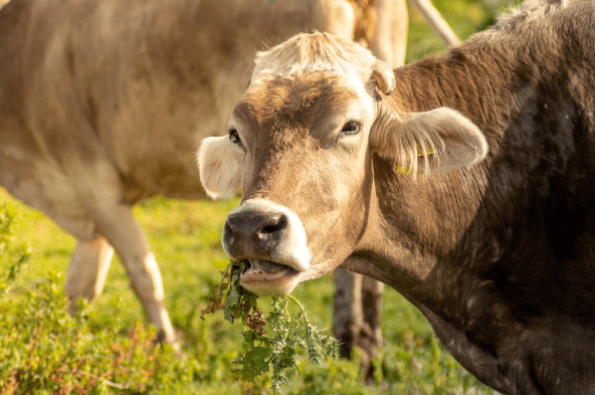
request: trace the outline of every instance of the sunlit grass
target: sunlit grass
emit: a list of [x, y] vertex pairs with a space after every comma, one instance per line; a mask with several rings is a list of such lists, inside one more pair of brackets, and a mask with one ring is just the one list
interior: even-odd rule
[[[188, 359], [197, 365], [194, 371], [197, 377], [184, 385], [183, 390], [215, 395], [224, 387], [229, 395], [254, 390], [258, 393], [266, 383], [238, 383], [230, 372], [233, 359], [239, 355], [240, 329], [224, 321], [221, 313], [208, 316], [204, 322], [200, 318], [200, 310], [206, 306], [208, 296], [220, 278], [219, 272], [229, 263], [220, 246], [221, 228], [226, 214], [237, 202], [180, 201], [157, 198], [135, 208], [135, 214], [148, 236], [160, 265], [166, 291], [166, 303], [172, 319], [182, 338]], [[383, 312], [383, 331], [386, 341], [383, 353], [384, 367], [379, 370], [377, 385], [367, 386], [360, 383], [357, 350], [352, 362], [340, 361], [321, 367], [303, 363], [298, 374], [285, 386], [288, 394], [326, 394], [330, 393], [347, 394], [431, 394], [446, 394], [456, 388], [458, 394], [465, 394], [470, 387], [478, 394], [491, 394], [457, 364], [433, 336], [431, 328], [419, 311], [393, 290], [386, 288]], [[58, 278], [62, 282], [75, 240], [58, 228], [46, 217], [14, 200], [4, 192], [0, 190], [0, 206], [7, 203], [20, 217], [15, 239], [27, 241], [32, 249], [32, 258], [20, 281], [22, 286], [43, 280], [54, 273], [62, 273]], [[121, 327], [123, 336], [140, 321], [144, 320], [141, 307], [129, 286], [129, 282], [119, 261], [114, 258], [103, 295], [96, 302], [89, 314], [89, 327], [100, 334], [107, 325]], [[331, 328], [334, 287], [332, 275], [299, 285], [294, 294], [304, 305], [313, 324], [321, 328]]]

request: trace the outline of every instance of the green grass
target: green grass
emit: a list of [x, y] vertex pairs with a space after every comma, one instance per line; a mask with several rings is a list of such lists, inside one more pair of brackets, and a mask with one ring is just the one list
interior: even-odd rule
[[[474, 33], [486, 29], [494, 23], [497, 15], [510, 8], [511, 4], [519, 3], [519, 0], [485, 0], [481, 1], [475, 0], [432, 0], [432, 2], [460, 39], [464, 40]], [[410, 21], [406, 62], [408, 63], [436, 53], [445, 51], [446, 47], [440, 38], [425, 21], [419, 12], [410, 6], [408, 6]]]
[[[228, 394], [262, 393], [269, 384], [266, 379], [252, 383], [239, 383], [231, 373], [232, 360], [239, 355], [240, 327], [225, 322], [220, 312], [201, 321], [199, 311], [206, 306], [208, 297], [228, 262], [220, 247], [221, 228], [227, 211], [236, 205], [237, 201], [218, 203], [199, 201], [180, 201], [157, 198], [135, 208], [135, 214], [149, 238], [161, 267], [166, 291], [166, 303], [175, 326], [181, 331], [186, 359], [183, 365], [168, 353], [163, 359], [172, 364], [170, 377], [178, 377], [179, 382], [164, 388], [156, 386], [153, 393], [164, 394], [187, 393], [216, 394], [223, 390]], [[386, 288], [383, 311], [383, 331], [386, 341], [383, 351], [384, 367], [379, 371], [377, 383], [371, 387], [359, 383], [358, 360], [329, 362], [321, 367], [302, 362], [298, 372], [283, 389], [288, 394], [492, 394], [491, 390], [485, 388], [461, 368], [436, 340], [429, 325], [418, 311], [393, 290]], [[61, 298], [64, 276], [74, 240], [41, 214], [18, 203], [2, 191], [0, 195], [0, 204], [18, 215], [14, 239], [27, 242], [31, 248], [31, 259], [16, 283], [17, 291], [6, 296], [25, 304], [22, 298], [32, 298], [28, 290], [51, 287], [53, 298]], [[116, 336], [122, 344], [127, 344], [130, 334], [144, 319], [140, 305], [131, 290], [121, 264], [115, 259], [109, 274], [104, 293], [85, 315], [83, 329], [88, 337], [109, 349], [111, 344], [100, 340], [108, 336]], [[305, 306], [312, 322], [320, 328], [330, 328], [334, 287], [331, 275], [298, 286], [294, 294]], [[68, 323], [66, 328], [78, 325], [63, 313], [58, 319]], [[119, 393], [109, 386], [105, 384], [104, 393]], [[65, 300], [59, 299], [57, 305], [63, 308]], [[3, 262], [2, 271], [6, 271], [9, 265]], [[7, 317], [3, 315], [0, 324], [6, 323]], [[103, 352], [95, 348], [98, 359]], [[146, 363], [140, 356], [137, 363]], [[52, 331], [62, 331], [58, 325]]]
[[[0, 214], [7, 212], [17, 216], [12, 239], [12, 250], [2, 251], [2, 229], [0, 225], [0, 308], [0, 362], [0, 394], [11, 394], [7, 378], [31, 372], [30, 383], [43, 383], [35, 393], [72, 393], [88, 393], [71, 386], [60, 387], [49, 379], [49, 369], [59, 372], [61, 366], [80, 366], [80, 370], [104, 367], [110, 372], [97, 382], [90, 393], [99, 394], [255, 394], [268, 393], [269, 380], [265, 378], [242, 384], [231, 372], [233, 359], [239, 356], [241, 327], [226, 322], [220, 312], [200, 320], [200, 310], [207, 305], [208, 298], [228, 262], [220, 246], [221, 229], [227, 212], [237, 204], [237, 200], [226, 202], [184, 201], [155, 198], [135, 208], [135, 215], [148, 236], [162, 272], [166, 294], [166, 305], [182, 339], [184, 358], [177, 357], [170, 348], [156, 349], [149, 344], [153, 329], [145, 325], [141, 307], [133, 293], [121, 264], [114, 259], [103, 294], [92, 307], [73, 319], [64, 313], [65, 299], [63, 293], [64, 275], [76, 241], [43, 215], [22, 205], [0, 190]], [[385, 343], [382, 353], [382, 368], [377, 370], [376, 383], [367, 386], [360, 383], [357, 350], [352, 361], [328, 361], [320, 367], [303, 361], [284, 389], [284, 393], [294, 395], [309, 394], [494, 394], [462, 368], [439, 343], [424, 317], [394, 290], [386, 288], [382, 312]], [[461, 39], [492, 22], [495, 10], [504, 6], [500, 3], [488, 8], [475, 0], [439, 0], [435, 3]], [[312, 322], [320, 328], [331, 328], [334, 286], [331, 275], [298, 286], [294, 294], [304, 305]], [[411, 11], [408, 62], [445, 49], [439, 38], [424, 24], [417, 12]], [[30, 245], [30, 260], [15, 281], [7, 281], [6, 276], [19, 254], [18, 245], [23, 243]], [[75, 379], [65, 373], [58, 382], [75, 383]], [[16, 366], [26, 366], [17, 373]]]

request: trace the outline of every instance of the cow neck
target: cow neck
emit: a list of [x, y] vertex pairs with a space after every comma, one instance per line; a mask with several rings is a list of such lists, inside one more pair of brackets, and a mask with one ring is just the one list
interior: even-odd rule
[[[370, 208], [370, 219], [362, 244], [367, 244], [362, 253], [380, 265], [382, 279], [406, 295], [415, 298], [433, 294], [432, 307], [439, 309], [444, 300], [461, 296], [449, 294], [452, 283], [441, 282], [439, 274], [447, 270], [450, 279], [457, 279], [461, 274], [453, 256], [468, 256], [471, 262], [482, 248], [495, 256], [499, 247], [474, 245], [465, 241], [477, 238], [489, 244], [493, 238], [476, 236], [507, 233], [505, 219], [480, 221], [477, 216], [489, 216], [491, 212], [500, 212], [503, 208], [486, 206], [484, 196], [487, 192], [488, 174], [493, 158], [489, 157], [484, 163], [471, 169], [444, 174], [418, 175], [416, 180], [409, 174], [399, 174], [399, 169], [387, 160], [374, 155], [373, 162], [374, 185]], [[442, 54], [396, 70], [397, 89], [387, 101], [392, 111], [403, 113], [425, 111], [444, 106], [456, 109], [472, 120], [485, 134], [492, 152], [498, 152], [506, 125], [514, 111], [512, 94], [520, 76], [513, 73], [511, 63], [503, 63], [500, 53], [465, 47]], [[487, 78], [486, 70], [491, 70]]]
[[[374, 256], [374, 261], [385, 261], [386, 276], [400, 288], [412, 289], [421, 284], [436, 264], [438, 258], [447, 255], [456, 245], [472, 222], [481, 202], [485, 184], [484, 166], [479, 166], [473, 170], [431, 176], [403, 174], [402, 168], [378, 156], [373, 156], [374, 188], [371, 210], [373, 219], [369, 222], [369, 234], [383, 236], [369, 238], [373, 247], [366, 250]], [[397, 88], [386, 103], [392, 111], [402, 113], [426, 111], [443, 106], [454, 108], [467, 116], [481, 127], [501, 123], [482, 99], [486, 94], [495, 95], [506, 87], [506, 81], [499, 86], [494, 82], [503, 79], [499, 76], [486, 84], [482, 66], [476, 63], [476, 56], [460, 50], [436, 56], [396, 70]], [[497, 144], [496, 139], [489, 137], [492, 144]]]
[[[441, 106], [452, 107], [471, 119], [484, 133], [490, 146], [490, 155], [485, 162], [471, 169], [441, 175], [419, 176], [415, 182], [410, 175], [398, 173], [394, 164], [375, 155], [373, 159], [374, 186], [372, 190], [368, 228], [356, 255], [359, 259], [374, 262], [373, 275], [388, 283], [420, 306], [432, 311], [456, 328], [466, 328], [475, 342], [489, 348], [488, 340], [478, 328], [488, 328], [493, 317], [507, 321], [511, 332], [500, 331], [498, 337], [514, 336], [518, 316], [541, 316], [543, 307], [540, 301], [548, 300], [548, 290], [555, 289], [554, 266], [557, 258], [549, 255], [544, 223], [530, 220], [542, 216], [538, 210], [553, 202], [537, 186], [553, 181], [547, 174], [537, 177], [531, 166], [544, 165], [536, 156], [546, 137], [542, 133], [530, 134], [537, 129], [534, 125], [524, 125], [523, 113], [536, 113], [543, 97], [556, 91], [555, 81], [566, 82], [557, 73], [554, 60], [547, 70], [520, 66], [530, 65], [523, 53], [501, 54], [494, 48], [488, 49], [465, 47], [396, 70], [397, 90], [388, 100], [391, 109], [400, 113], [424, 111]], [[552, 124], [549, 129], [561, 135], [556, 137], [565, 143], [573, 140], [564, 134], [571, 129]], [[545, 161], [551, 174], [559, 170], [565, 159]], [[531, 272], [531, 256], [540, 256], [541, 271]], [[565, 175], [554, 180], [563, 188], [569, 176]], [[505, 154], [501, 153], [500, 144], [506, 144]]]

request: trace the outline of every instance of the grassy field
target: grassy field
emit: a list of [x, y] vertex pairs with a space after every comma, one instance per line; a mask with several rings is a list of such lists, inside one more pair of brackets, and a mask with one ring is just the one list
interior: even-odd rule
[[[238, 202], [213, 203], [196, 201], [192, 202], [168, 200], [157, 198], [136, 208], [136, 215], [149, 237], [162, 270], [167, 296], [166, 301], [175, 325], [184, 339], [185, 363], [174, 362], [173, 374], [191, 374], [166, 388], [155, 385], [154, 392], [159, 394], [182, 393], [218, 394], [224, 388], [228, 394], [266, 393], [267, 379], [257, 383], [238, 383], [231, 373], [232, 360], [239, 355], [240, 327], [225, 322], [221, 313], [206, 317], [203, 323], [198, 312], [206, 306], [208, 297], [228, 262], [221, 251], [219, 240], [225, 213]], [[374, 386], [365, 386], [359, 383], [357, 356], [354, 362], [329, 362], [323, 367], [304, 362], [299, 371], [284, 388], [286, 394], [492, 394], [491, 390], [485, 388], [461, 368], [441, 346], [421, 314], [393, 290], [387, 288], [383, 310], [383, 331], [387, 343], [383, 351], [384, 366]], [[16, 281], [17, 293], [4, 295], [11, 298], [26, 297], [24, 290], [38, 287], [50, 278], [57, 287], [56, 295], [61, 296], [64, 275], [75, 240], [60, 230], [44, 216], [18, 203], [2, 191], [0, 204], [19, 214], [14, 237], [19, 241], [25, 240], [32, 248], [30, 261]], [[132, 292], [121, 264], [114, 260], [104, 293], [85, 317], [89, 335], [100, 337], [105, 330], [125, 339], [136, 325], [144, 322], [141, 307]], [[300, 285], [294, 294], [305, 306], [312, 321], [320, 328], [330, 328], [334, 287], [331, 276]], [[106, 384], [106, 392], [115, 389]]]
[[[0, 268], [0, 394], [23, 393], [86, 393], [60, 365], [68, 366], [96, 380], [90, 394], [221, 394], [254, 394], [269, 393], [267, 376], [248, 383], [240, 382], [232, 373], [233, 361], [241, 352], [241, 328], [224, 321], [221, 312], [200, 320], [200, 310], [206, 306], [208, 298], [228, 262], [220, 247], [221, 228], [226, 214], [237, 202], [178, 201], [156, 198], [136, 207], [135, 214], [147, 234], [162, 271], [166, 292], [166, 303], [173, 321], [183, 340], [184, 357], [177, 356], [170, 348], [154, 349], [150, 344], [152, 329], [146, 326], [140, 305], [132, 292], [121, 264], [114, 258], [103, 296], [74, 320], [63, 312], [65, 301], [62, 290], [66, 270], [75, 241], [43, 215], [22, 205], [0, 190], [0, 214], [8, 212], [17, 217], [13, 225], [12, 246], [2, 250], [2, 214], [0, 221]], [[429, 325], [418, 311], [392, 289], [386, 289], [383, 307], [383, 329], [385, 343], [375, 384], [367, 385], [360, 384], [357, 355], [354, 361], [328, 361], [320, 367], [303, 361], [284, 387], [284, 394], [490, 394], [495, 393], [479, 383], [453, 359], [434, 336]], [[435, 2], [462, 39], [491, 23], [496, 4], [489, 8], [476, 1], [444, 0]], [[294, 294], [305, 306], [312, 321], [320, 328], [330, 328], [334, 287], [331, 275], [299, 286]], [[416, 13], [412, 13], [408, 62], [442, 50], [444, 46]], [[16, 279], [7, 279], [15, 261], [8, 254], [23, 242], [30, 247], [30, 259]], [[35, 390], [15, 386], [14, 380], [26, 378], [37, 385]], [[101, 374], [98, 365], [106, 365], [107, 373]]]

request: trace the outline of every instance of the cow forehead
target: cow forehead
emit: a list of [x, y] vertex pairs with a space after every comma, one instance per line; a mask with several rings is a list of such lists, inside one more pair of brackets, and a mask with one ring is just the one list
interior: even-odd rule
[[350, 41], [346, 41], [327, 33], [320, 33], [308, 34], [299, 34], [266, 52], [257, 53], [255, 68], [252, 74], [252, 80], [257, 80], [263, 75], [271, 73], [284, 76], [288, 76], [298, 72], [312, 72], [318, 70], [323, 70], [348, 75], [353, 75], [362, 80], [367, 80], [371, 73], [371, 66], [376, 60], [370, 51]]
[[257, 81], [253, 82], [243, 98], [234, 111], [234, 118], [255, 122], [257, 127], [263, 127], [272, 122], [277, 123], [292, 123], [302, 126], [310, 126], [313, 122], [326, 117], [336, 116], [343, 111], [349, 111], [356, 105], [360, 105], [363, 112], [372, 112], [371, 97], [365, 93], [365, 86], [363, 82], [325, 71], [316, 71], [308, 73], [296, 73], [290, 76], [270, 75], [263, 76]]

